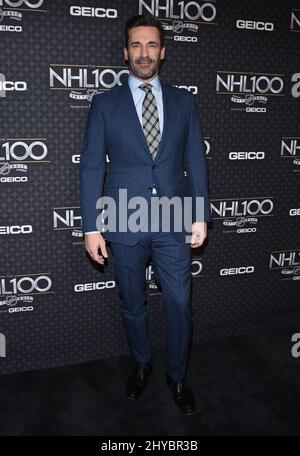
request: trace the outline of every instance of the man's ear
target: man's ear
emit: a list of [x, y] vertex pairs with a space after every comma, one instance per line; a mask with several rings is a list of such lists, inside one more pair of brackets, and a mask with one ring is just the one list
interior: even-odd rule
[[163, 60], [165, 59], [165, 55], [166, 51], [165, 53], [165, 47], [163, 47], [160, 52], [160, 59]]
[[126, 47], [124, 47], [123, 50], [123, 56], [125, 61], [128, 61], [128, 51]]

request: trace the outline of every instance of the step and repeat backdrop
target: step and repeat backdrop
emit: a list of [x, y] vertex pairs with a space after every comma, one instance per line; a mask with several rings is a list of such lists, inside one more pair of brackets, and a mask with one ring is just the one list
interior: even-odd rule
[[[111, 253], [104, 271], [90, 260], [84, 250], [79, 201], [79, 165], [87, 113], [93, 96], [126, 81], [128, 70], [122, 58], [125, 20], [136, 14], [152, 14], [160, 19], [165, 29], [167, 57], [160, 74], [163, 81], [190, 91], [196, 97], [203, 126], [209, 172], [212, 220], [205, 247], [194, 251], [191, 266], [194, 343], [296, 327], [300, 322], [299, 294], [300, 286], [300, 203], [299, 199], [300, 161], [300, 5], [298, 1], [246, 0], [126, 0], [0, 0], [0, 180], [1, 200], [0, 223], [0, 373], [9, 373], [63, 365], [114, 356], [129, 354], [122, 318]], [[146, 272], [149, 319], [154, 348], [164, 348], [165, 339], [163, 300], [150, 264]]]

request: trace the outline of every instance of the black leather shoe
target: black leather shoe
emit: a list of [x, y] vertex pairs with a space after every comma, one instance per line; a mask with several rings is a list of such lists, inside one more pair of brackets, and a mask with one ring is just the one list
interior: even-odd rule
[[167, 373], [166, 376], [167, 384], [172, 392], [175, 403], [183, 413], [187, 415], [191, 415], [195, 414], [195, 401], [193, 393], [190, 387], [189, 387], [184, 379], [179, 380], [171, 378]]
[[137, 367], [127, 380], [127, 386], [126, 397], [129, 399], [135, 399], [141, 395], [144, 390], [146, 386], [148, 377], [152, 374], [153, 366], [152, 360], [151, 362], [141, 363], [137, 363]]

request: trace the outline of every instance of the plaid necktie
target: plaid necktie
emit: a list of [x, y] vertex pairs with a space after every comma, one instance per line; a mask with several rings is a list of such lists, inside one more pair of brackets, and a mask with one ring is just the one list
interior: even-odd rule
[[143, 84], [138, 87], [145, 92], [145, 97], [143, 102], [142, 111], [142, 121], [144, 133], [150, 150], [151, 155], [153, 160], [155, 159], [157, 154], [161, 138], [158, 112], [155, 98], [152, 92], [152, 84]]

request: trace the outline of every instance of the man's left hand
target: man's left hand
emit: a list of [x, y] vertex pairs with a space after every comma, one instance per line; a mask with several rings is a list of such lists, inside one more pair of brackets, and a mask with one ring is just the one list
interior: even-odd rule
[[207, 222], [196, 222], [192, 224], [192, 228], [191, 245], [192, 248], [196, 248], [200, 247], [203, 243], [207, 236]]

